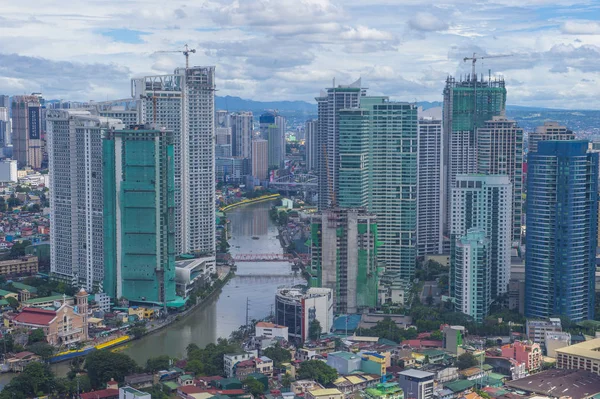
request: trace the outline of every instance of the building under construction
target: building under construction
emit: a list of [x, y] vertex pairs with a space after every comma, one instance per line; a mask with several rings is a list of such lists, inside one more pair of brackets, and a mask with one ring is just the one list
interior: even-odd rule
[[312, 276], [311, 286], [332, 288], [334, 295], [334, 310], [336, 314], [356, 313], [363, 309], [377, 307], [379, 271], [377, 263], [377, 248], [379, 247], [376, 216], [361, 208], [346, 209], [340, 208], [335, 208], [316, 215], [312, 218], [310, 243], [311, 253], [311, 264], [309, 270]]
[[445, 232], [448, 232], [450, 215], [448, 211], [451, 201], [451, 192], [457, 174], [477, 173], [477, 142], [476, 131], [495, 116], [503, 115], [505, 111], [506, 101], [505, 79], [489, 76], [487, 80], [475, 74], [471, 74], [458, 79], [448, 76], [444, 92], [443, 121], [443, 142], [446, 143], [443, 156], [443, 168], [446, 172], [444, 179], [445, 202], [444, 209]]

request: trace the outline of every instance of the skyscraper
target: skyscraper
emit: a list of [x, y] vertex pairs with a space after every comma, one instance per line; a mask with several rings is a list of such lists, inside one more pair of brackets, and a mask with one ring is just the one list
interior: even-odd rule
[[14, 156], [18, 163], [19, 167], [29, 166], [35, 169], [41, 168], [42, 162], [42, 108], [39, 95], [26, 95], [24, 96], [14, 96], [12, 100], [12, 122], [13, 136]]
[[75, 280], [90, 291], [102, 284], [104, 272], [103, 197], [102, 136], [110, 128], [123, 128], [122, 121], [91, 115], [89, 111], [60, 109], [49, 109], [47, 113], [48, 144], [50, 187], [50, 206], [52, 218], [52, 227], [50, 231], [50, 267], [53, 275], [67, 282]]
[[311, 281], [311, 286], [332, 288], [334, 295], [334, 312], [339, 314], [356, 313], [364, 309], [373, 308], [377, 306], [379, 271], [377, 265], [378, 234], [377, 219], [375, 215], [367, 213], [365, 209], [349, 209], [335, 208], [323, 212], [311, 218], [311, 264], [310, 271], [313, 277]]
[[378, 235], [382, 245], [378, 250], [378, 260], [384, 264], [387, 272], [399, 274], [402, 278], [409, 279], [413, 277], [416, 258], [417, 194], [417, 109], [414, 104], [389, 101], [388, 97], [361, 97], [360, 108], [339, 110], [339, 126], [336, 128], [339, 134], [339, 187], [337, 200], [340, 207], [351, 208], [365, 207], [368, 211], [377, 215]]
[[163, 128], [159, 130], [146, 126], [133, 126], [130, 130], [111, 130], [106, 133], [103, 143], [104, 205], [104, 245], [105, 263], [104, 288], [112, 298], [124, 297], [131, 301], [166, 304], [175, 300], [175, 233], [173, 229], [175, 212], [174, 155], [171, 132]]
[[587, 141], [540, 141], [536, 152], [530, 154], [528, 160], [527, 205], [527, 235], [525, 307], [526, 317], [545, 318], [556, 315], [565, 316], [574, 321], [593, 319], [594, 315], [596, 255], [598, 212], [598, 153], [589, 153]]
[[318, 210], [324, 210], [331, 206], [334, 195], [338, 191], [339, 158], [338, 149], [340, 136], [338, 122], [338, 114], [341, 109], [358, 108], [360, 104], [360, 98], [365, 94], [366, 89], [361, 88], [361, 80], [359, 79], [352, 84], [335, 86], [322, 91], [316, 99], [318, 107], [317, 135], [317, 160], [316, 164], [318, 180]]
[[523, 173], [523, 129], [517, 126], [517, 123], [502, 116], [494, 116], [491, 120], [485, 122], [484, 126], [477, 130], [477, 151], [478, 173], [508, 175], [513, 186], [513, 217], [513, 227], [512, 240], [520, 243], [521, 237], [522, 213]]
[[253, 114], [250, 112], [238, 112], [231, 115], [230, 120], [231, 120], [232, 154], [234, 156], [238, 156], [244, 158], [251, 158], [252, 152], [251, 145], [253, 126]]
[[317, 152], [319, 151], [318, 146], [317, 140], [317, 136], [318, 120], [310, 120], [305, 122], [305, 154], [306, 166], [309, 171], [314, 171], [317, 167]]
[[11, 143], [11, 139], [12, 129], [9, 114], [9, 109], [5, 107], [0, 107], [0, 150]]
[[442, 154], [443, 148], [442, 121], [431, 118], [419, 118], [418, 147], [418, 170], [417, 193], [417, 255], [422, 256], [428, 254], [439, 254], [443, 252], [443, 204], [444, 200], [443, 185]]
[[226, 110], [218, 110], [216, 111], [216, 115], [215, 124], [216, 128], [230, 128], [231, 126], [231, 114]]
[[10, 96], [6, 95], [0, 95], [0, 107], [7, 108], [7, 109], [10, 108], [11, 104], [10, 100]]
[[528, 149], [529, 153], [537, 152], [538, 148], [538, 143], [541, 141], [551, 141], [558, 140], [560, 141], [575, 140], [575, 134], [564, 126], [562, 126], [557, 122], [552, 122], [548, 121], [541, 126], [536, 127], [535, 132], [529, 133]]
[[267, 180], [268, 164], [268, 141], [261, 139], [256, 139], [252, 141], [252, 176], [253, 176], [261, 181]]
[[463, 273], [460, 260], [455, 260], [456, 247], [472, 227], [480, 229], [485, 233], [485, 237], [490, 240], [491, 254], [490, 272], [491, 276], [490, 296], [491, 300], [507, 292], [510, 275], [512, 224], [512, 187], [509, 177], [505, 175], [457, 175], [451, 195], [452, 199], [451, 235], [450, 295], [455, 301], [457, 311], [461, 311], [463, 305], [460, 297], [466, 288], [460, 286], [467, 283], [462, 277]]
[[214, 146], [215, 126], [214, 98], [215, 84], [215, 67], [204, 67], [179, 68], [171, 75], [147, 76], [133, 81], [134, 97], [140, 100], [140, 114], [142, 123], [155, 122], [157, 126], [163, 126], [173, 131], [174, 137], [176, 204], [175, 224], [176, 238], [176, 252], [181, 253], [197, 252], [210, 254], [215, 252], [215, 150]]
[[452, 255], [452, 262], [455, 281], [455, 293], [454, 297], [456, 310], [473, 317], [476, 321], [481, 322], [488, 313], [491, 302], [491, 288], [492, 252], [490, 240], [483, 229], [477, 228], [471, 228], [463, 235], [455, 238]]
[[446, 197], [444, 204], [444, 213], [445, 233], [450, 229], [451, 216], [449, 212], [451, 204], [451, 190], [454, 186], [456, 174], [477, 173], [477, 150], [476, 131], [494, 116], [502, 115], [505, 111], [506, 95], [505, 83], [502, 78], [486, 81], [475, 76], [468, 76], [465, 80], [458, 81], [453, 77], [448, 77], [444, 91], [443, 118], [444, 123], [443, 130], [444, 153], [443, 162], [443, 169], [446, 173], [444, 177], [444, 190]]

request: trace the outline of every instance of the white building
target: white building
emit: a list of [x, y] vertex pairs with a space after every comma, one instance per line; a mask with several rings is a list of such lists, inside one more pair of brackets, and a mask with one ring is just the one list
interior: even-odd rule
[[[491, 275], [490, 300], [507, 292], [510, 277], [511, 255], [512, 225], [512, 187], [509, 177], [505, 175], [457, 175], [454, 187], [452, 191], [451, 218], [451, 246], [456, 246], [461, 238], [472, 228], [478, 228], [482, 230], [486, 238], [490, 240], [491, 250], [491, 258], [490, 271]], [[450, 270], [450, 296], [457, 300], [457, 294], [461, 294], [459, 285], [467, 283], [462, 279], [463, 269], [458, 267], [455, 259], [451, 259]]]
[[406, 398], [417, 399], [433, 399], [434, 379], [435, 375], [432, 373], [414, 369], [409, 369], [398, 373], [398, 385], [402, 388]]
[[109, 295], [105, 293], [96, 293], [98, 294], [94, 294], [94, 301], [98, 304], [98, 308], [103, 311], [105, 312], [109, 312], [110, 310], [110, 303], [111, 303]]
[[552, 358], [556, 358], [557, 354], [556, 350], [562, 348], [567, 347], [571, 345], [571, 334], [567, 332], [547, 332], [545, 335], [545, 341], [546, 355]]
[[235, 366], [240, 362], [252, 359], [258, 357], [258, 353], [255, 349], [251, 351], [247, 351], [242, 353], [226, 354], [223, 355], [224, 363], [224, 373], [227, 378], [231, 378], [235, 376]]
[[0, 161], [0, 182], [17, 182], [18, 178], [17, 173], [17, 160], [6, 159]]
[[128, 386], [119, 388], [119, 399], [151, 399], [151, 395], [149, 393], [140, 391], [131, 387]]
[[186, 298], [197, 285], [201, 286], [210, 282], [212, 274], [216, 273], [216, 259], [213, 255], [186, 260], [175, 261], [176, 273], [176, 288], [178, 295]]
[[319, 151], [317, 143], [317, 132], [318, 120], [310, 120], [305, 122], [305, 148], [306, 166], [308, 170], [316, 171], [317, 167], [317, 152]]
[[431, 118], [419, 118], [418, 145], [418, 160], [417, 167], [418, 171], [417, 190], [417, 255], [422, 256], [429, 254], [439, 254], [443, 252], [443, 202], [444, 198], [443, 185], [442, 153], [443, 149], [442, 121]]
[[277, 337], [281, 338], [286, 341], [288, 340], [288, 327], [267, 322], [258, 322], [255, 327], [255, 336], [258, 337], [276, 338]]
[[257, 139], [252, 141], [252, 154], [251, 158], [252, 166], [252, 176], [262, 181], [267, 180], [268, 166], [268, 141], [263, 139]]
[[310, 325], [313, 320], [319, 321], [323, 333], [329, 332], [333, 324], [333, 311], [334, 307], [333, 294], [333, 290], [329, 288], [305, 288], [282, 288], [277, 290], [276, 297], [276, 304], [275, 320], [276, 324], [288, 327], [288, 333], [289, 337], [299, 339], [303, 341], [307, 339]]
[[543, 344], [545, 341], [547, 333], [551, 333], [562, 332], [562, 324], [560, 318], [550, 318], [547, 320], [527, 320], [526, 325], [526, 334], [528, 339], [536, 343]]
[[215, 250], [215, 160], [214, 151], [215, 121], [214, 102], [215, 80], [215, 67], [205, 67], [179, 68], [171, 75], [149, 76], [132, 80], [132, 93], [136, 99], [140, 99], [140, 123], [154, 122], [174, 131], [175, 175], [176, 197], [175, 201], [176, 209], [175, 225], [176, 231], [176, 252], [181, 253], [197, 252], [213, 254]]
[[47, 143], [49, 162], [50, 190], [50, 206], [52, 218], [52, 225], [50, 230], [51, 272], [57, 277], [70, 282], [76, 278], [89, 292], [102, 283], [104, 273], [103, 238], [103, 187], [102, 136], [109, 128], [122, 129], [123, 125], [120, 120], [94, 116], [88, 111], [64, 109], [48, 109], [47, 114]]
[[232, 156], [237, 156], [245, 158], [251, 158], [252, 154], [252, 146], [251, 148], [253, 125], [253, 116], [252, 112], [239, 112], [231, 115], [231, 128], [232, 136], [231, 134]]

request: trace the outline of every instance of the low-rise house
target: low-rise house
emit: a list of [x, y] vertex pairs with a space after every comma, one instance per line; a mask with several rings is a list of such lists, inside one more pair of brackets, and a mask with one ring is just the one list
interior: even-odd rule
[[328, 355], [327, 360], [327, 364], [331, 367], [335, 368], [339, 374], [344, 375], [349, 374], [356, 371], [361, 370], [362, 357], [356, 354], [348, 352], [335, 352]]
[[517, 341], [512, 344], [508, 344], [501, 347], [503, 357], [511, 358], [524, 363], [526, 368], [530, 372], [540, 370], [542, 365], [542, 353], [540, 344], [536, 343], [530, 343]]
[[376, 386], [380, 381], [381, 377], [377, 375], [361, 374], [351, 374], [353, 375], [341, 376], [339, 377], [331, 384], [347, 396], [355, 392], [359, 392], [364, 390], [368, 388]]
[[443, 384], [445, 388], [450, 390], [453, 394], [453, 398], [458, 398], [472, 392], [474, 387], [475, 387], [476, 383], [475, 381], [465, 380], [459, 380]]
[[404, 399], [404, 394], [398, 383], [392, 382], [386, 383], [379, 383], [374, 387], [365, 389], [365, 392], [369, 398], [374, 399]]
[[344, 394], [335, 388], [331, 388], [327, 389], [318, 389], [306, 392], [306, 398], [311, 399], [344, 399]]
[[254, 359], [256, 372], [259, 373], [266, 375], [270, 377], [273, 376], [273, 371], [274, 369], [273, 364], [273, 360], [265, 356], [262, 356]]
[[299, 380], [291, 383], [290, 386], [290, 391], [299, 396], [303, 396], [307, 391], [324, 388], [318, 383], [313, 380]]
[[25, 351], [15, 354], [12, 358], [8, 358], [6, 361], [11, 372], [22, 372], [25, 367], [32, 362], [36, 362], [40, 361], [41, 357], [31, 352]]
[[85, 393], [80, 394], [79, 397], [81, 399], [119, 399], [119, 389], [115, 388], [108, 388], [102, 390], [92, 391]]
[[257, 350], [247, 351], [248, 352], [229, 354], [223, 354], [224, 364], [224, 373], [226, 377], [230, 378], [234, 376], [235, 374], [236, 365], [240, 362], [256, 358], [258, 355]]
[[302, 362], [315, 359], [318, 355], [319, 355], [315, 349], [304, 348], [300, 348], [296, 351], [295, 355], [295, 359]]
[[512, 380], [523, 378], [529, 374], [525, 366], [525, 362], [519, 362], [513, 359], [499, 356], [492, 356], [486, 355], [485, 362], [493, 367], [493, 371], [497, 373], [505, 375], [510, 376]]
[[[461, 377], [467, 380], [475, 381], [480, 379], [488, 375], [490, 371], [487, 371], [484, 369], [477, 366], [469, 368], [468, 368], [461, 371], [460, 372]], [[484, 365], [487, 366], [491, 369], [492, 367], [488, 365]]]
[[421, 351], [422, 354], [426, 356], [427, 359], [429, 364], [435, 364], [444, 363], [447, 359], [447, 355], [444, 351], [436, 349], [426, 349]]
[[238, 362], [235, 366], [235, 377], [240, 380], [244, 380], [248, 375], [253, 373], [256, 372], [256, 368], [255, 364], [254, 359], [249, 359], [251, 360], [246, 360]]
[[193, 376], [188, 374], [183, 374], [178, 377], [177, 381], [180, 385], [181, 386], [187, 386], [196, 385], [194, 384], [195, 382]]
[[136, 389], [129, 386], [119, 388], [119, 399], [151, 399], [151, 395], [149, 393], [140, 391]]
[[154, 375], [150, 373], [143, 373], [139, 374], [135, 374], [129, 375], [124, 378], [124, 383], [129, 386], [139, 389], [148, 388], [153, 386], [154, 382]]
[[268, 322], [257, 322], [255, 329], [255, 337], [262, 337], [273, 338], [278, 337], [282, 338], [286, 341], [288, 341], [288, 327]]

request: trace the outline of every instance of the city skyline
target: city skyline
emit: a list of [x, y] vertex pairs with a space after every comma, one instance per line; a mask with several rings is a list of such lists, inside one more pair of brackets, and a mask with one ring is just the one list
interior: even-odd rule
[[351, 82], [361, 76], [373, 95], [391, 95], [394, 100], [439, 100], [445, 76], [470, 72], [470, 64], [462, 61], [473, 53], [513, 56], [478, 62], [478, 72], [486, 74], [489, 69], [506, 76], [513, 104], [568, 108], [589, 108], [595, 95], [593, 82], [598, 78], [600, 24], [595, 19], [595, 4], [581, 0], [566, 0], [561, 2], [493, 0], [463, 7], [461, 1], [451, 0], [441, 5], [433, 1], [409, 2], [377, 1], [367, 7], [357, 1], [314, 0], [249, 3], [209, 0], [193, 5], [178, 4], [166, 6], [153, 0], [144, 3], [143, 11], [136, 2], [89, 2], [69, 5], [68, 10], [53, 1], [41, 4], [3, 6], [0, 31], [5, 39], [0, 61], [5, 67], [0, 84], [0, 91], [12, 94], [47, 93], [48, 97], [86, 101], [128, 97], [128, 80], [135, 77], [168, 73], [185, 62], [181, 54], [155, 53], [162, 50], [181, 50], [186, 42], [198, 51], [190, 57], [191, 65], [215, 65], [224, 72], [216, 83], [223, 94], [263, 100], [269, 99], [310, 101], [317, 88], [328, 86], [332, 79]]

